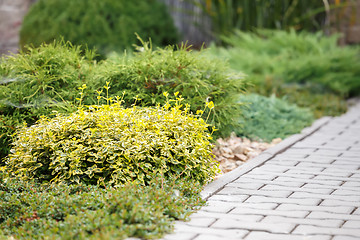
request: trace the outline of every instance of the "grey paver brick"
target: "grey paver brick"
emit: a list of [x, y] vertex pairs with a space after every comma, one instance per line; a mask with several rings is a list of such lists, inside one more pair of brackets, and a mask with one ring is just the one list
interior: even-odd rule
[[184, 224], [193, 226], [202, 227], [207, 227], [214, 223], [217, 219], [214, 217], [201, 217], [197, 216], [199, 217], [191, 217], [191, 220], [187, 222], [180, 223], [180, 224]]
[[266, 162], [264, 165], [268, 166], [266, 167], [273, 166], [282, 166], [286, 167], [290, 166], [294, 166], [298, 164], [299, 164], [299, 159], [297, 160], [275, 160], [273, 158], [271, 162]]
[[197, 234], [195, 233], [190, 233], [178, 231], [175, 232], [171, 234], [166, 235], [162, 240], [191, 240], [196, 237]]
[[296, 227], [296, 229], [292, 232], [295, 234], [304, 234], [302, 235], [317, 234], [336, 235], [343, 235], [348, 236], [359, 237], [360, 235], [360, 229], [351, 229], [331, 228], [317, 227], [306, 225], [300, 225]]
[[360, 196], [360, 191], [359, 191], [360, 189], [353, 189], [353, 191], [342, 189], [338, 189], [340, 190], [336, 190], [331, 194], [334, 195], [349, 196]]
[[[210, 212], [201, 210], [195, 214], [191, 215], [191, 219], [196, 218], [202, 218], [200, 219], [207, 218], [225, 219], [229, 219], [252, 222], [258, 222], [264, 217], [260, 215], [250, 214], [228, 214], [224, 213]], [[182, 223], [185, 224], [190, 225], [185, 222]]]
[[304, 217], [310, 213], [307, 211], [298, 211], [300, 210], [292, 211], [272, 210], [266, 210], [248, 209], [240, 207], [235, 207], [234, 209], [229, 212], [229, 214], [254, 214], [267, 216], [266, 215], [276, 216], [295, 217]]
[[249, 234], [247, 230], [237, 229], [225, 229], [211, 228], [196, 227], [185, 225], [175, 225], [175, 233], [179, 232], [182, 233], [190, 234], [194, 234], [194, 238], [197, 234], [206, 234], [210, 235], [223, 237], [225, 239], [229, 238], [233, 238], [242, 239], [245, 235]]
[[227, 187], [234, 187], [242, 189], [256, 190], [259, 189], [264, 186], [264, 183], [258, 182], [259, 183], [253, 182], [242, 183], [240, 182], [235, 182], [227, 184]]
[[324, 199], [326, 200], [322, 201], [320, 205], [323, 206], [344, 206], [357, 207], [359, 206], [359, 202], [353, 201], [346, 201], [330, 199]]
[[351, 176], [350, 178], [342, 177], [331, 176], [327, 175], [322, 175], [324, 176], [318, 176], [314, 177], [314, 180], [318, 180], [335, 181], [340, 181], [344, 182], [344, 181], [346, 182], [347, 181], [360, 182], [360, 178], [355, 177]]
[[333, 213], [348, 214], [350, 214], [354, 209], [354, 207], [344, 206], [329, 206], [331, 207], [323, 206], [313, 206], [294, 204], [281, 204], [275, 209], [279, 210], [294, 211], [298, 210], [309, 211], [317, 211]]
[[313, 235], [304, 237], [303, 235], [298, 235], [290, 234], [292, 235], [284, 234], [273, 234], [265, 232], [250, 232], [248, 236], [244, 239], [249, 240], [330, 240], [331, 238], [331, 236], [325, 235]]
[[356, 188], [354, 189], [359, 188], [360, 188], [360, 182], [346, 181], [348, 182], [346, 182], [341, 186], [352, 188]]
[[[335, 219], [347, 221], [349, 220], [360, 221], [360, 216], [358, 215], [341, 214], [335, 213], [322, 212], [312, 211], [307, 217], [307, 218], [312, 219]], [[359, 229], [360, 231], [360, 228]]]
[[336, 236], [335, 236], [331, 239], [334, 240], [359, 240], [359, 237], [355, 237], [340, 235]]
[[306, 183], [312, 183], [321, 185], [326, 186], [333, 186], [340, 185], [344, 182], [342, 181], [330, 181], [315, 179], [299, 179], [295, 177], [291, 177], [286, 176], [282, 177], [279, 177], [272, 181], [276, 182], [274, 183], [280, 182], [278, 183], [287, 182], [293, 182], [301, 184], [300, 186]]
[[[216, 236], [209, 234], [201, 234], [199, 235], [192, 240], [224, 240], [224, 237], [222, 236]], [[228, 237], [225, 239], [230, 240], [235, 240], [240, 238], [236, 238]]]
[[294, 224], [280, 224], [282, 225], [276, 224], [266, 223], [256, 222], [252, 222], [250, 223], [245, 221], [241, 221], [225, 219], [225, 220], [221, 219], [217, 221], [210, 227], [212, 228], [225, 229], [244, 229], [252, 231], [265, 231], [273, 233], [289, 233], [294, 229], [296, 225]]
[[360, 215], [360, 208], [358, 208], [352, 213], [355, 215]]
[[254, 209], [263, 210], [261, 209], [269, 210], [277, 208], [278, 204], [272, 203], [256, 203], [238, 202], [226, 202], [214, 200], [208, 200], [208, 202], [207, 203], [212, 206], [223, 205], [225, 204], [230, 206], [230, 205], [235, 208], [236, 207], [240, 207], [250, 209]]
[[294, 204], [309, 205], [313, 205], [311, 206], [318, 205], [321, 201], [321, 199], [319, 198], [312, 198], [300, 199], [292, 198], [294, 199], [288, 198], [283, 198], [265, 197], [255, 196], [251, 196], [244, 202], [261, 203], [279, 203], [277, 204], [286, 203]]
[[334, 190], [332, 189], [327, 189], [321, 188], [317, 189], [309, 188], [291, 187], [287, 187], [276, 185], [267, 185], [263, 187], [262, 186], [261, 190], [283, 190], [300, 192], [313, 193], [329, 194]]
[[219, 205], [213, 206], [215, 205], [205, 206], [200, 209], [202, 210], [211, 212], [222, 213], [226, 213], [233, 209], [234, 207], [232, 205], [228, 204], [222, 204], [224, 205]]
[[237, 187], [242, 188], [244, 184], [245, 185], [252, 182], [254, 183], [258, 183], [264, 185], [274, 185], [283, 186], [294, 187], [298, 187], [304, 184], [303, 182], [295, 181], [280, 181], [276, 179], [272, 180], [273, 181], [264, 180], [250, 179], [246, 178], [245, 180], [241, 178], [239, 178], [239, 179], [227, 185], [228, 186]]
[[243, 202], [251, 196], [248, 195], [214, 195], [210, 197], [209, 200], [214, 200], [226, 202]]
[[334, 219], [324, 221], [322, 220], [302, 218], [292, 217], [272, 216], [266, 216], [265, 218], [261, 220], [261, 222], [272, 223], [279, 223], [277, 224], [290, 223], [295, 224], [308, 225], [324, 227], [339, 227], [343, 224], [344, 220], [332, 220]]
[[258, 190], [254, 190], [244, 189], [232, 187], [226, 187], [217, 193], [220, 195], [228, 195], [230, 194], [235, 195], [239, 194], [241, 195], [248, 194], [252, 196], [258, 196], [277, 197], [286, 197], [288, 196], [293, 192], [289, 191], [276, 191]]
[[355, 202], [360, 202], [360, 196], [346, 196], [332, 195], [320, 194], [312, 193], [300, 192], [296, 192], [289, 196], [289, 198], [297, 198], [301, 199], [312, 198], [317, 198], [335, 200]]
[[332, 156], [336, 157], [341, 155], [345, 152], [342, 151], [330, 149], [319, 149], [319, 150], [313, 153], [312, 155], [317, 155], [328, 156]]
[[357, 191], [355, 187], [354, 189], [354, 186], [350, 187], [351, 186], [343, 186], [345, 185], [337, 186], [333, 186], [318, 184], [308, 183], [304, 185], [303, 184], [302, 188], [307, 189], [307, 188], [312, 189], [323, 189], [336, 190], [340, 189], [340, 190]]
[[[346, 221], [342, 227], [343, 228], [354, 228], [359, 229], [360, 227], [360, 220], [358, 221]], [[360, 239], [360, 236], [359, 237]]]

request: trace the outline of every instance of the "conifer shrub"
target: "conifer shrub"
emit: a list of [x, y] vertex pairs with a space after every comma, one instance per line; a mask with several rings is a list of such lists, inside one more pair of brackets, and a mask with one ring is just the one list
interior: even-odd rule
[[177, 31], [169, 14], [164, 4], [157, 0], [139, 0], [135, 1], [121, 0], [79, 0], [75, 1], [71, 0], [38, 0], [30, 9], [24, 19], [20, 34], [20, 44], [23, 46], [30, 44], [37, 46], [44, 42], [51, 42], [61, 36], [76, 45], [88, 46], [90, 48], [95, 47], [103, 57], [108, 53], [112, 51], [122, 51], [127, 48], [131, 48], [136, 41], [135, 32], [144, 38], [151, 38], [154, 44], [158, 46], [163, 46], [176, 43], [178, 38]]
[[220, 131], [215, 132], [216, 136], [229, 136], [233, 127], [238, 127], [236, 121], [241, 115], [241, 105], [238, 101], [239, 97], [244, 91], [247, 85], [243, 74], [234, 72], [230, 69], [225, 61], [210, 59], [203, 53], [206, 50], [194, 52], [184, 45], [177, 48], [170, 46], [153, 50], [151, 44], [142, 42], [142, 46], [137, 48], [138, 51], [131, 56], [118, 56], [106, 61], [99, 65], [96, 76], [91, 84], [97, 88], [101, 88], [107, 80], [111, 82], [110, 95], [117, 96], [121, 95], [125, 91], [125, 102], [131, 102], [133, 98], [138, 97], [138, 106], [153, 106], [157, 103], [164, 104], [166, 100], [162, 94], [164, 92], [174, 93], [180, 92], [185, 101], [182, 102], [189, 104], [193, 113], [200, 109], [208, 102], [213, 101], [215, 106], [208, 119], [209, 123], [216, 126]]
[[80, 47], [71, 45], [69, 42], [62, 41], [58, 41], [50, 44], [43, 44], [37, 48], [28, 47], [27, 50], [14, 55], [3, 58], [0, 63], [0, 142], [2, 143], [0, 149], [0, 159], [8, 153], [10, 137], [9, 135], [13, 134], [18, 124], [24, 121], [29, 125], [34, 123], [42, 115], [50, 115], [52, 111], [65, 112], [69, 112], [77, 110], [69, 103], [73, 103], [78, 96], [78, 88], [87, 81], [88, 76], [92, 71], [95, 65], [92, 61], [94, 54], [92, 51], [81, 51]]
[[243, 108], [243, 114], [244, 116], [240, 121], [244, 128], [234, 130], [237, 135], [247, 137], [251, 139], [267, 141], [268, 142], [275, 138], [285, 138], [291, 135], [299, 132], [304, 128], [310, 125], [314, 119], [313, 114], [309, 109], [299, 107], [294, 104], [291, 104], [282, 99], [276, 98], [275, 96], [267, 97], [255, 94], [251, 94], [247, 95], [240, 96], [240, 102], [248, 103]]
[[81, 108], [76, 112], [66, 116], [60, 115], [51, 119], [43, 117], [34, 125], [22, 128], [17, 131], [11, 151], [7, 158], [5, 167], [7, 172], [24, 179], [30, 179], [35, 178], [43, 182], [53, 181], [82, 182], [93, 184], [111, 184], [116, 185], [134, 181], [144, 184], [148, 184], [152, 174], [161, 173], [165, 178], [181, 175], [204, 184], [213, 178], [218, 169], [212, 157], [211, 133], [207, 131], [208, 126], [203, 119], [190, 114], [187, 105], [182, 111], [179, 96], [174, 106], [170, 107], [169, 101], [162, 107], [151, 108], [147, 107], [139, 107], [123, 108], [119, 102], [108, 105], [95, 105]]

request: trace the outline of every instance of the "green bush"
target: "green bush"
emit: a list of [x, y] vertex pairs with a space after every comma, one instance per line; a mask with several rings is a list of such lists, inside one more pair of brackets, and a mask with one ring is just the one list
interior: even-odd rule
[[246, 84], [243, 75], [232, 72], [224, 61], [214, 60], [209, 60], [203, 52], [192, 52], [185, 45], [179, 48], [174, 50], [174, 47], [152, 50], [148, 43], [143, 43], [143, 47], [138, 47], [139, 52], [134, 53], [134, 55], [129, 57], [116, 57], [99, 65], [97, 75], [94, 79], [92, 85], [99, 86], [96, 88], [102, 88], [106, 81], [111, 81], [110, 94], [116, 96], [122, 95], [123, 91], [126, 91], [125, 98], [126, 102], [131, 102], [136, 96], [139, 100], [137, 104], [141, 106], [153, 106], [157, 103], [164, 104], [165, 100], [161, 93], [168, 91], [171, 95], [179, 91], [184, 99], [184, 103], [190, 104], [192, 112], [196, 113], [196, 111], [202, 108], [206, 102], [213, 101], [215, 105], [214, 111], [210, 114], [209, 123], [219, 128], [218, 135], [225, 136], [229, 135], [237, 120], [241, 115], [241, 104], [237, 103], [239, 95], [244, 91]]
[[24, 121], [28, 124], [32, 124], [42, 115], [50, 115], [52, 111], [65, 112], [70, 112], [75, 110], [70, 103], [73, 103], [78, 95], [78, 88], [87, 81], [88, 76], [92, 71], [94, 67], [92, 60], [94, 54], [90, 51], [81, 52], [80, 48], [72, 45], [63, 41], [59, 41], [51, 44], [44, 44], [37, 48], [27, 48], [27, 51], [2, 59], [0, 63], [0, 141], [3, 143], [0, 148], [0, 159], [7, 155], [10, 138], [9, 135], [13, 134], [18, 124]]
[[185, 219], [199, 206], [203, 204], [199, 193], [201, 189], [199, 184], [188, 179], [178, 179], [170, 182], [155, 178], [149, 186], [142, 186], [131, 183], [120, 188], [92, 186], [83, 184], [56, 184], [42, 185], [32, 180], [28, 181], [23, 181], [19, 179], [3, 179], [0, 172], [0, 239], [125, 239], [129, 237], [135, 237], [149, 239], [158, 238], [172, 230], [172, 223], [174, 219]]
[[177, 32], [170, 15], [168, 13], [165, 5], [157, 0], [140, 0], [136, 1], [120, 0], [79, 0], [75, 1], [69, 0], [38, 0], [30, 9], [24, 19], [20, 33], [20, 41], [21, 45], [32, 44], [38, 46], [44, 42], [51, 42], [61, 36], [76, 45], [88, 45], [89, 49], [95, 47], [101, 55], [105, 55], [112, 51], [122, 51], [127, 48], [131, 48], [132, 44], [136, 43], [135, 31], [145, 39], [151, 38], [154, 44], [159, 46], [177, 43]]
[[218, 169], [212, 158], [211, 134], [207, 131], [208, 125], [204, 120], [188, 113], [188, 109], [181, 110], [180, 98], [171, 109], [168, 102], [164, 107], [150, 108], [133, 107], [124, 109], [119, 103], [108, 105], [86, 107], [68, 116], [60, 115], [51, 119], [43, 117], [34, 125], [18, 130], [14, 140], [13, 146], [6, 160], [6, 171], [13, 175], [26, 179], [36, 178], [43, 182], [54, 181], [84, 182], [94, 184], [110, 183], [115, 185], [135, 181], [145, 184], [151, 180], [150, 172], [161, 172], [166, 178], [175, 175], [182, 175], [200, 182], [205, 183], [212, 179]]
[[240, 98], [240, 101], [248, 104], [243, 110], [244, 118], [239, 121], [245, 126], [241, 129], [235, 129], [235, 133], [240, 136], [244, 136], [253, 139], [266, 141], [270, 141], [275, 138], [285, 138], [291, 135], [299, 132], [305, 127], [311, 124], [313, 120], [313, 114], [307, 109], [300, 108], [295, 105], [290, 104], [283, 100], [276, 98], [273, 96], [269, 98], [254, 94], [245, 95]]
[[[360, 94], [360, 81], [358, 80], [360, 75], [360, 59], [359, 48], [355, 47], [337, 47], [337, 36], [325, 37], [321, 33], [313, 34], [304, 32], [300, 33], [281, 31], [259, 30], [255, 33], [246, 33], [238, 31], [232, 36], [222, 39], [232, 47], [224, 48], [212, 46], [211, 54], [229, 59], [230, 66], [234, 69], [240, 70], [249, 75], [249, 79], [256, 85], [252, 90], [269, 96], [274, 93], [281, 97], [285, 96], [294, 99], [291, 95], [297, 93], [291, 89], [298, 91], [301, 87], [305, 93], [306, 97], [299, 96], [295, 101], [304, 102], [309, 107], [316, 105], [315, 109], [324, 109], [325, 113], [336, 112], [328, 105], [323, 106], [323, 101], [308, 101], [306, 98], [313, 95], [324, 95], [335, 101], [334, 105], [339, 106], [343, 106], [342, 98], [354, 96]], [[341, 113], [345, 109], [341, 108], [337, 113]], [[294, 84], [298, 85], [294, 88]]]

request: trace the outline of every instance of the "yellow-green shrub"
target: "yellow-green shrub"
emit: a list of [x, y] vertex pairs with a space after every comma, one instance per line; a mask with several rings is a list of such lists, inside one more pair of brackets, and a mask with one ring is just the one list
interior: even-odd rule
[[136, 180], [146, 184], [151, 180], [152, 173], [160, 173], [167, 177], [181, 174], [202, 183], [209, 181], [215, 174], [217, 168], [212, 159], [211, 135], [208, 131], [208, 125], [203, 119], [189, 113], [186, 106], [183, 111], [178, 100], [172, 108], [168, 103], [162, 107], [151, 108], [145, 107], [138, 107], [124, 108], [118, 103], [100, 106], [87, 106], [68, 116], [60, 115], [51, 119], [43, 117], [34, 126], [24, 127], [17, 131], [11, 152], [7, 158], [6, 164], [7, 172], [25, 179], [37, 178], [41, 181], [61, 181], [95, 183], [99, 184], [108, 182], [114, 185]]

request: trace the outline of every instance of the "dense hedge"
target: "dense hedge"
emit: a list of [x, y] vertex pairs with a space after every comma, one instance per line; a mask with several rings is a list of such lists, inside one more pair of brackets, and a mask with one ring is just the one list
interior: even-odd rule
[[159, 46], [177, 43], [177, 32], [170, 15], [168, 13], [165, 5], [157, 0], [139, 0], [135, 1], [121, 0], [79, 0], [75, 1], [71, 0], [38, 0], [30, 9], [24, 19], [20, 33], [20, 41], [21, 45], [32, 44], [38, 46], [44, 42], [50, 42], [62, 36], [67, 40], [77, 45], [88, 45], [89, 49], [95, 47], [102, 56], [112, 51], [122, 51], [127, 48], [131, 48], [136, 41], [135, 31], [145, 39], [151, 38], [153, 43]]
[[236, 120], [241, 116], [241, 105], [238, 101], [239, 97], [246, 88], [246, 82], [243, 74], [234, 72], [230, 70], [226, 62], [207, 58], [204, 51], [192, 52], [188, 47], [184, 46], [175, 49], [170, 46], [165, 48], [153, 50], [151, 46], [147, 43], [143, 43], [143, 46], [137, 48], [139, 51], [128, 57], [120, 56], [104, 62], [100, 65], [97, 71], [97, 75], [91, 84], [101, 88], [107, 80], [111, 83], [110, 94], [116, 96], [121, 96], [125, 90], [125, 98], [126, 102], [132, 102], [135, 97], [138, 99], [137, 104], [141, 106], [153, 106], [158, 103], [162, 104], [166, 101], [162, 94], [165, 91], [171, 94], [179, 92], [184, 99], [184, 104], [190, 104], [192, 113], [196, 113], [197, 110], [202, 109], [206, 102], [213, 101], [215, 106], [209, 117], [208, 121], [220, 130], [216, 132], [216, 136], [229, 136], [232, 129], [238, 127]]

